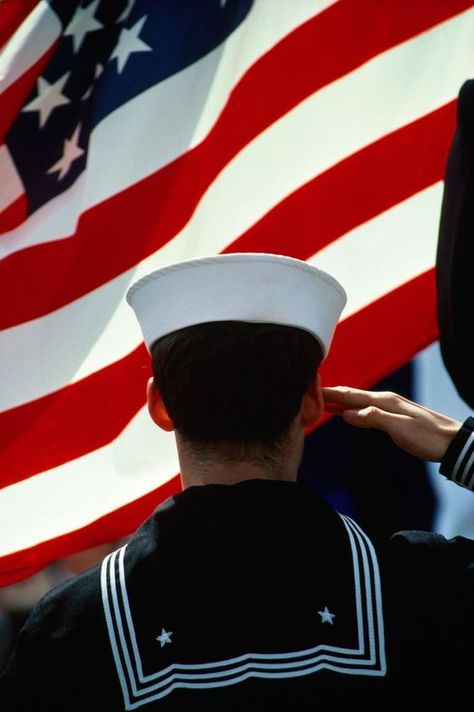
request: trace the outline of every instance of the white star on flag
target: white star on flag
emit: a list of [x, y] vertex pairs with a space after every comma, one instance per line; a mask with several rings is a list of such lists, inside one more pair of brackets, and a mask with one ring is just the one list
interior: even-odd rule
[[56, 107], [70, 103], [70, 100], [61, 92], [69, 78], [71, 72], [69, 71], [52, 84], [42, 77], [39, 78], [37, 84], [38, 96], [26, 105], [22, 110], [24, 112], [38, 111], [40, 128], [44, 126], [52, 112]]
[[331, 613], [328, 609], [326, 605], [323, 611], [318, 611], [318, 613], [321, 617], [321, 623], [328, 623], [332, 625], [334, 624], [333, 618], [335, 618], [335, 614]]
[[120, 36], [111, 56], [110, 61], [117, 57], [117, 65], [118, 73], [121, 73], [132, 53], [152, 51], [152, 48], [138, 37], [148, 16], [144, 16], [129, 29], [125, 28], [121, 30]]
[[72, 20], [66, 29], [64, 33], [65, 36], [72, 36], [73, 40], [74, 53], [77, 53], [86, 35], [90, 32], [96, 31], [103, 28], [103, 24], [95, 19], [94, 15], [101, 0], [96, 0], [86, 8], [79, 7], [75, 13]]
[[171, 637], [173, 633], [170, 631], [171, 632], [167, 632], [163, 627], [160, 635], [156, 637], [156, 640], [160, 642], [161, 649], [166, 644], [168, 643], [171, 644]]
[[79, 123], [70, 139], [65, 139], [63, 149], [63, 154], [59, 161], [57, 162], [47, 170], [48, 174], [59, 171], [58, 180], [61, 180], [68, 172], [74, 160], [83, 154], [84, 150], [78, 145], [79, 135], [81, 126]]

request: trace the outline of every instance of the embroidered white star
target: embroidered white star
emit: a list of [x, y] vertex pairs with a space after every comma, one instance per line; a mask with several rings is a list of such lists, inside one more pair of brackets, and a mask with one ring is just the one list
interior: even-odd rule
[[103, 24], [95, 19], [94, 16], [98, 6], [102, 0], [96, 0], [86, 8], [81, 7], [77, 9], [73, 16], [72, 20], [66, 29], [64, 33], [65, 36], [72, 36], [74, 53], [77, 53], [86, 35], [90, 32], [96, 31], [103, 28]]
[[125, 28], [121, 30], [120, 36], [116, 45], [110, 57], [110, 61], [117, 58], [117, 67], [118, 73], [121, 73], [127, 62], [131, 54], [138, 52], [142, 52], [153, 51], [151, 47], [138, 37], [148, 16], [143, 16], [129, 29]]
[[83, 154], [84, 150], [78, 145], [79, 135], [81, 126], [79, 123], [70, 139], [65, 139], [63, 149], [63, 154], [59, 161], [58, 161], [46, 171], [48, 174], [56, 172], [59, 172], [57, 179], [60, 180], [67, 174], [74, 160]]
[[55, 82], [51, 84], [45, 79], [40, 77], [37, 84], [38, 96], [22, 108], [22, 112], [38, 111], [40, 128], [44, 126], [52, 112], [56, 107], [70, 103], [70, 100], [61, 92], [69, 78], [71, 72], [67, 72]]
[[328, 609], [326, 605], [323, 611], [318, 611], [318, 613], [321, 617], [321, 623], [328, 623], [332, 625], [334, 625], [333, 617], [334, 618], [335, 618], [335, 614], [331, 613]]
[[171, 631], [167, 632], [163, 627], [160, 635], [156, 637], [156, 640], [160, 642], [161, 649], [162, 648], [163, 648], [165, 644], [170, 643], [168, 644], [172, 644], [171, 637], [173, 633]]

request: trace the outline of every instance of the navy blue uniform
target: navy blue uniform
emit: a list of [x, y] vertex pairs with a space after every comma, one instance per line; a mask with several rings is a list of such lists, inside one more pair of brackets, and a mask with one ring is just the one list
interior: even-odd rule
[[252, 479], [232, 486], [216, 485], [189, 488], [160, 506], [129, 542], [98, 566], [58, 587], [38, 604], [21, 634], [2, 685], [2, 710], [166, 710], [261, 710], [284, 706], [305, 710], [340, 700], [378, 704], [398, 694], [415, 696], [429, 690], [449, 690], [467, 668], [472, 627], [473, 542], [463, 539], [449, 541], [438, 535], [418, 533], [397, 534], [383, 551], [377, 552], [357, 524], [336, 512], [329, 504], [294, 483]]

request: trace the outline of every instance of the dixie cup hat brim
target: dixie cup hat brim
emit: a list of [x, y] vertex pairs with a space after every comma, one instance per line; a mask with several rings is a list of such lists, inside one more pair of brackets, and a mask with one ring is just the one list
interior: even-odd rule
[[344, 289], [335, 278], [305, 262], [289, 257], [263, 253], [234, 253], [182, 261], [157, 270], [143, 277], [129, 288], [126, 298], [136, 314], [148, 351], [156, 340], [179, 329], [203, 323], [222, 321], [235, 321], [278, 324], [300, 328], [312, 334], [319, 342], [326, 357], [338, 321], [347, 299]]

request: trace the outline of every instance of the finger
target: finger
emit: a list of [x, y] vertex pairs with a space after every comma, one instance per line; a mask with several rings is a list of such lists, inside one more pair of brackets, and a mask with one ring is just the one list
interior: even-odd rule
[[334, 387], [323, 387], [321, 390], [325, 403], [328, 404], [339, 405], [347, 407], [363, 407], [367, 405], [370, 405], [373, 399], [373, 394], [369, 392], [345, 386], [338, 386]]
[[420, 407], [410, 401], [392, 392], [386, 392], [368, 391], [342, 386], [336, 387], [327, 387], [322, 389], [323, 398], [327, 407], [329, 405], [338, 405], [350, 409], [360, 409], [373, 406], [391, 413], [407, 414], [411, 414], [413, 408]]
[[374, 428], [382, 430], [390, 434], [397, 428], [401, 421], [407, 420], [407, 416], [387, 411], [372, 405], [365, 408], [359, 409], [349, 409], [344, 411], [342, 415], [344, 420], [351, 425], [362, 428]]

